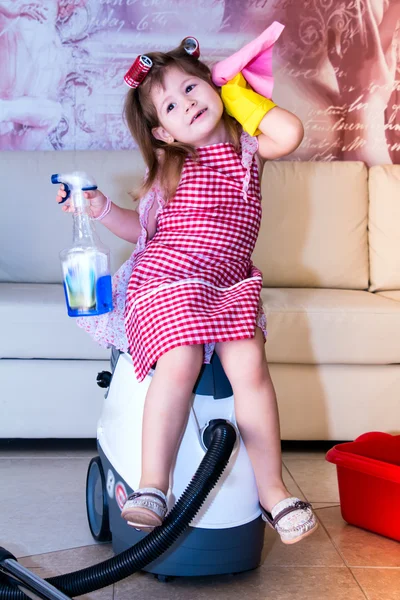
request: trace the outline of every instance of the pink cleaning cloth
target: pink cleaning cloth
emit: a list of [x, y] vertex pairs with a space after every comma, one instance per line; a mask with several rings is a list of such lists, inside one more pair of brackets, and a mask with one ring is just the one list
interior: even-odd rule
[[260, 36], [229, 57], [215, 64], [212, 70], [212, 79], [215, 85], [220, 86], [224, 85], [241, 71], [248, 84], [252, 87], [254, 91], [267, 98], [271, 98], [273, 89], [272, 54], [274, 44], [281, 34], [285, 26], [275, 20]]

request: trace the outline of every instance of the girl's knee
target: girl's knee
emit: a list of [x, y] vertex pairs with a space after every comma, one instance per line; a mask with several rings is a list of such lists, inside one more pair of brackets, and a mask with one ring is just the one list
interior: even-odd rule
[[255, 384], [264, 382], [266, 378], [270, 378], [264, 347], [264, 339], [260, 340], [258, 335], [250, 340], [245, 340], [241, 342], [227, 342], [224, 348], [220, 348], [219, 354], [223, 367], [232, 386], [252, 383]]
[[231, 369], [232, 375], [235, 382], [242, 383], [260, 385], [269, 375], [268, 366], [264, 357], [260, 356], [256, 351], [253, 355], [250, 352], [236, 368]]

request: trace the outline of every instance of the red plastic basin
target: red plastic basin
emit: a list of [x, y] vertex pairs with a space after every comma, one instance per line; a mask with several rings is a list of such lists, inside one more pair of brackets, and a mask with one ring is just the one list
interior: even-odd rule
[[340, 498], [341, 512], [343, 519], [350, 524], [382, 535], [400, 541], [400, 435], [395, 436], [380, 432], [371, 432], [359, 436], [355, 441], [336, 445], [326, 453], [326, 460], [336, 465]]

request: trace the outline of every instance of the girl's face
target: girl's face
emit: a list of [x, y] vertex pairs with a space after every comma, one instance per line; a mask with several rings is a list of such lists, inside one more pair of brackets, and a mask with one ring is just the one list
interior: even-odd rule
[[171, 144], [174, 140], [192, 145], [196, 147], [227, 141], [225, 129], [221, 120], [223, 112], [223, 105], [220, 97], [213, 87], [199, 77], [193, 76], [173, 66], [168, 68], [164, 82], [164, 86], [158, 86], [153, 88], [150, 95], [156, 109], [160, 125], [152, 130], [155, 138]]

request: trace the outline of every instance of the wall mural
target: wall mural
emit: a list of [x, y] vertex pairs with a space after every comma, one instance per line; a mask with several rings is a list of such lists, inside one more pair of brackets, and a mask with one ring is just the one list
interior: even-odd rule
[[191, 35], [199, 38], [203, 60], [210, 63], [226, 57], [258, 35], [276, 19], [286, 26], [276, 45], [274, 59], [275, 85], [273, 98], [279, 105], [292, 111], [302, 119], [306, 132], [303, 144], [289, 159], [314, 160], [364, 160], [367, 164], [400, 163], [400, 95], [399, 54], [400, 0], [35, 0], [0, 0], [0, 150], [44, 150], [127, 149], [135, 147], [121, 116], [123, 100], [127, 89], [122, 77], [137, 54], [153, 50], [167, 50], [177, 45], [184, 36]]

